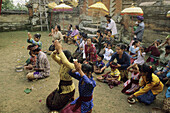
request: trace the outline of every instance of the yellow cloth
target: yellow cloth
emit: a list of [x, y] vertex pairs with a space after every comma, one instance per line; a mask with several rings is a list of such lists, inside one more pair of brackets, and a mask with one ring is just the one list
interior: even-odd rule
[[77, 34], [75, 37], [74, 35], [74, 39], [77, 40], [78, 36]]
[[[73, 63], [70, 63], [67, 59], [63, 52], [62, 51], [59, 55], [53, 54], [53, 51], [51, 55], [51, 56], [53, 60], [55, 60], [60, 66], [59, 72], [60, 76], [60, 80], [69, 81], [73, 80], [73, 79], [68, 73], [70, 70], [75, 68]], [[61, 86], [62, 91], [63, 92], [59, 94], [66, 94], [72, 92], [75, 88], [75, 86], [73, 82], [72, 85], [66, 86]]]
[[120, 73], [118, 69], [115, 69], [113, 72], [112, 70], [110, 75], [114, 77], [116, 76], [117, 77], [118, 75], [118, 79], [116, 80], [120, 81], [121, 79]]
[[142, 88], [138, 91], [135, 93], [134, 94], [136, 97], [142, 95], [146, 93], [150, 90], [152, 91], [153, 95], [156, 95], [160, 93], [161, 92], [162, 92], [164, 85], [163, 84], [158, 77], [154, 74], [152, 74], [152, 82], [148, 84], [147, 85], [148, 81], [146, 81], [146, 76], [142, 76], [143, 79], [139, 85], [141, 86], [145, 85], [144, 88]]

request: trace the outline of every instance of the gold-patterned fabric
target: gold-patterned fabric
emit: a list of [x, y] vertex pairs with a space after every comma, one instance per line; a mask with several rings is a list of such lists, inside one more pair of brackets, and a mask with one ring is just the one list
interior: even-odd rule
[[139, 86], [143, 87], [141, 86], [144, 86], [144, 88], [142, 88], [138, 91], [133, 94], [136, 96], [136, 97], [142, 95], [146, 93], [150, 90], [152, 91], [153, 95], [157, 95], [157, 94], [161, 93], [164, 87], [163, 83], [162, 83], [158, 77], [154, 74], [152, 74], [152, 82], [150, 83], [148, 83], [147, 79], [146, 81], [146, 76], [142, 76], [142, 80], [139, 85]]
[[[51, 55], [51, 56], [53, 60], [57, 62], [60, 66], [59, 72], [60, 76], [60, 80], [66, 81], [70, 81], [74, 79], [67, 73], [70, 71], [70, 70], [75, 68], [73, 63], [70, 63], [67, 59], [63, 52], [62, 52], [59, 54], [58, 55], [53, 53], [53, 51]], [[72, 85], [66, 86], [61, 86], [62, 93], [59, 94], [64, 94], [72, 92], [75, 88], [75, 86], [73, 82]], [[59, 87], [58, 88], [59, 90]]]

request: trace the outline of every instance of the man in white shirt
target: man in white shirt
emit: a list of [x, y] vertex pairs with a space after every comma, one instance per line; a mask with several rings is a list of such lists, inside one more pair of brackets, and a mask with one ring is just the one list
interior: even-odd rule
[[110, 15], [109, 15], [107, 15], [105, 16], [108, 22], [106, 28], [107, 30], [111, 30], [112, 32], [112, 36], [114, 37], [117, 33], [117, 29], [115, 21], [113, 19], [112, 20]]

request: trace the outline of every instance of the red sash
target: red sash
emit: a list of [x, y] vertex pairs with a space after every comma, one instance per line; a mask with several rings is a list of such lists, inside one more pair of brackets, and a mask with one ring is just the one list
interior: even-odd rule
[[87, 102], [93, 99], [91, 98], [94, 96], [86, 97], [81, 96], [77, 99], [76, 104], [72, 111], [74, 112], [75, 111], [81, 106], [82, 102], [82, 101]]

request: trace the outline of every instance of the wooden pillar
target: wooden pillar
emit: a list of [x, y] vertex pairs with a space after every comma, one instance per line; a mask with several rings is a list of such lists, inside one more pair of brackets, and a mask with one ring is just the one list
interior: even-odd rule
[[0, 14], [1, 16], [1, 12], [2, 4], [2, 0], [0, 2]]

